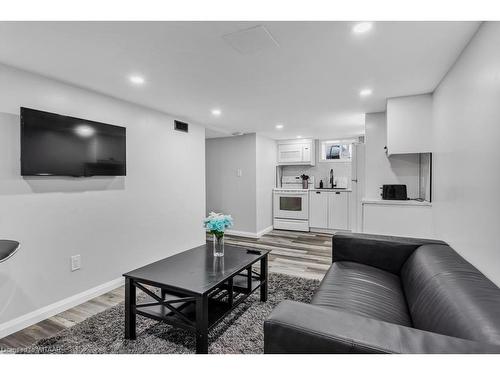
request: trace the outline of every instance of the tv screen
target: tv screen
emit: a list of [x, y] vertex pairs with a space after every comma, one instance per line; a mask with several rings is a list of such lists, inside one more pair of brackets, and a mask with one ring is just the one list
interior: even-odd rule
[[126, 129], [122, 127], [21, 107], [21, 176], [72, 176], [76, 177], [89, 176], [126, 176]]

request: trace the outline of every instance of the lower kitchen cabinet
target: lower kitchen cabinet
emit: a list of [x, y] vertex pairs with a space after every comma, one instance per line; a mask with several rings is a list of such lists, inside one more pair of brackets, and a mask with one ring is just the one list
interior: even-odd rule
[[328, 206], [329, 211], [328, 214], [328, 229], [349, 230], [349, 194], [351, 193], [345, 192], [331, 192], [329, 198], [330, 198]]
[[309, 192], [310, 201], [309, 204], [309, 224], [311, 228], [334, 230], [350, 230], [349, 211], [349, 198], [350, 192], [338, 192], [313, 190]]
[[328, 203], [330, 192], [314, 191], [310, 191], [309, 194], [310, 201], [309, 204], [309, 226], [316, 228], [328, 228], [328, 216], [329, 214]]

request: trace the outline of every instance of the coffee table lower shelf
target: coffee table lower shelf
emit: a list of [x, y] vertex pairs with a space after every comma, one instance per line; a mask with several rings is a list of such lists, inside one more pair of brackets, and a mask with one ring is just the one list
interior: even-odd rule
[[[196, 303], [175, 303], [171, 304], [188, 319], [193, 324], [189, 324], [173, 312], [167, 307], [161, 305], [142, 307], [136, 307], [136, 314], [160, 321], [195, 332], [196, 330]], [[261, 287], [264, 282], [252, 281], [252, 286], [249, 293], [238, 292], [234, 291], [232, 304], [230, 304], [226, 294], [223, 299], [212, 298], [208, 298], [208, 328], [210, 329], [218, 323], [236, 307], [255, 291]], [[165, 301], [173, 300], [179, 297], [178, 295], [165, 294]], [[155, 302], [152, 298], [148, 298], [140, 304], [154, 303]], [[245, 288], [242, 284], [234, 288], [243, 290]], [[223, 294], [225, 290], [220, 290], [215, 296]]]

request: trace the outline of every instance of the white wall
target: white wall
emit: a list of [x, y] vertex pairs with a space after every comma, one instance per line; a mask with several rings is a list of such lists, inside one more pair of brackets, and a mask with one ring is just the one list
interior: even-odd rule
[[386, 111], [387, 115], [387, 127], [388, 131], [387, 144], [389, 154], [427, 153], [432, 152], [432, 103], [433, 99], [432, 94], [422, 94], [392, 98], [388, 98]]
[[[0, 265], [0, 324], [42, 307], [120, 277], [122, 273], [205, 242], [202, 224], [205, 206], [205, 151], [204, 128], [191, 124], [189, 134], [173, 131], [173, 118], [165, 114], [36, 75], [0, 65], [0, 238], [8, 238], [20, 241], [22, 247], [15, 257]], [[24, 106], [127, 127], [127, 177], [78, 178], [21, 178], [20, 173], [20, 139], [19, 106]], [[70, 273], [70, 255], [81, 254], [82, 269]]]
[[365, 140], [366, 144], [365, 163], [365, 197], [371, 199], [380, 198], [381, 191], [380, 188], [383, 184], [407, 184], [407, 189], [408, 197], [415, 198], [419, 196], [419, 163], [418, 154], [393, 155], [388, 157], [385, 152], [384, 147], [387, 141], [387, 125], [385, 112], [380, 113], [367, 113], [365, 119]]
[[[231, 231], [246, 235], [255, 236], [272, 225], [272, 190], [275, 185], [276, 163], [277, 152], [275, 141], [253, 133], [240, 136], [206, 139], [206, 192], [207, 212], [214, 211], [232, 215], [234, 220], [234, 226]], [[238, 169], [243, 173], [238, 177]]]
[[260, 232], [269, 229], [273, 224], [272, 190], [276, 183], [277, 146], [276, 142], [273, 140], [263, 136], [257, 135], [256, 140], [256, 195], [257, 209], [257, 232]]
[[[206, 139], [206, 212], [214, 211], [232, 215], [234, 220], [233, 230], [253, 233], [257, 233], [256, 198], [256, 133], [241, 136]], [[242, 173], [240, 178], [237, 174], [239, 168]]]
[[432, 206], [421, 204], [394, 204], [394, 202], [375, 202], [363, 202], [363, 232], [366, 233], [423, 238], [434, 238], [433, 233]]
[[434, 142], [433, 169], [433, 210], [436, 235], [448, 242], [460, 253], [498, 285], [500, 285], [500, 250], [498, 232], [500, 225], [500, 146], [500, 48], [500, 22], [485, 22], [434, 93]]
[[331, 186], [329, 185], [330, 177], [330, 170], [333, 169], [335, 178], [340, 177], [346, 177], [348, 183], [350, 183], [351, 177], [351, 162], [319, 162], [314, 166], [282, 166], [282, 176], [295, 176], [305, 174], [310, 176], [314, 176], [315, 182], [315, 187], [319, 187], [321, 179], [322, 180], [325, 188]]

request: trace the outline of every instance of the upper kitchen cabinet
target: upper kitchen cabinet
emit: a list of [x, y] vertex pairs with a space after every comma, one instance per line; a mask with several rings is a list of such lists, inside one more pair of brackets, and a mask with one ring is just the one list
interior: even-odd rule
[[387, 100], [387, 151], [388, 155], [395, 154], [428, 153], [432, 152], [432, 94], [419, 95], [391, 98]]
[[314, 140], [308, 139], [300, 139], [296, 140], [286, 140], [277, 142], [278, 156], [278, 165], [315, 165], [315, 144]]

